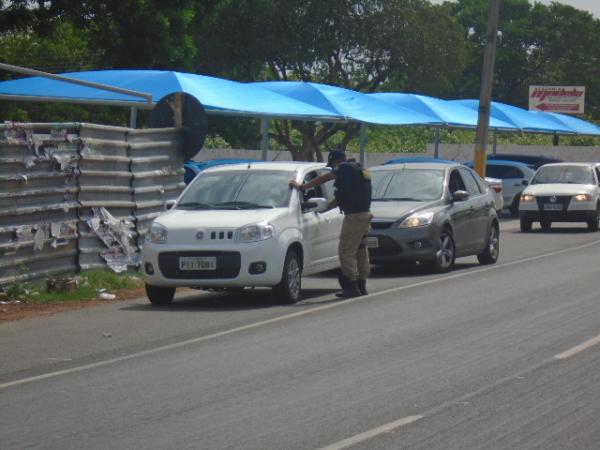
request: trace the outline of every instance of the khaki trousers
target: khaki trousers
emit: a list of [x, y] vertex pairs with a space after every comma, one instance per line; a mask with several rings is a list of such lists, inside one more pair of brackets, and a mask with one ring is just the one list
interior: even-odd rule
[[339, 246], [338, 250], [342, 274], [350, 280], [365, 279], [369, 276], [370, 266], [366, 242], [366, 238], [370, 226], [371, 212], [365, 212], [363, 213], [355, 213], [345, 214], [340, 235]]

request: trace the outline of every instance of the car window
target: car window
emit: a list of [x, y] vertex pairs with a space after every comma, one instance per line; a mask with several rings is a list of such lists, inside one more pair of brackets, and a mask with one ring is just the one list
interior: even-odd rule
[[489, 177], [503, 179], [524, 178], [523, 172], [518, 168], [513, 166], [503, 165], [488, 165], [486, 169], [486, 175]]
[[392, 201], [396, 200], [429, 201], [435, 200], [441, 198], [443, 190], [444, 171], [435, 169], [415, 169], [404, 167], [391, 171], [375, 171], [371, 172], [372, 178], [373, 201]]
[[457, 191], [460, 190], [466, 191], [466, 188], [461, 176], [460, 175], [457, 170], [453, 170], [450, 175], [449, 180], [448, 188], [450, 193], [452, 194]]
[[289, 180], [294, 176], [292, 171], [250, 171], [246, 170], [209, 173], [200, 173], [192, 182], [178, 202], [177, 208], [186, 209], [245, 209], [283, 207], [289, 204], [290, 193]]
[[532, 184], [546, 184], [550, 183], [567, 184], [596, 184], [591, 168], [582, 166], [542, 166], [536, 173], [532, 181]]
[[[321, 185], [324, 197], [329, 201], [331, 201], [335, 198], [334, 195], [334, 181], [336, 180], [331, 180]], [[326, 168], [322, 168], [324, 169], [319, 169], [317, 172], [319, 177], [320, 176], [329, 173], [330, 173], [330, 169]]]
[[480, 195], [481, 192], [478, 185], [473, 176], [469, 170], [465, 168], [460, 168], [459, 171], [465, 185], [467, 192], [472, 196]]
[[595, 168], [596, 177], [598, 181], [599, 185], [600, 183], [600, 171], [598, 167]]
[[[312, 198], [325, 198], [323, 191], [322, 184], [321, 186], [317, 186], [303, 192], [303, 200], [306, 201]], [[306, 174], [303, 180], [303, 183], [307, 183], [319, 176], [319, 173], [316, 171], [311, 171]]]

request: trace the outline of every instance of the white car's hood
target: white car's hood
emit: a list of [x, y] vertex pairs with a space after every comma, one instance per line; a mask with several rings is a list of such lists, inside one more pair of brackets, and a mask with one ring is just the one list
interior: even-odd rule
[[170, 230], [183, 230], [200, 227], [207, 228], [236, 228], [248, 224], [267, 222], [272, 221], [281, 216], [288, 213], [288, 208], [274, 208], [272, 209], [242, 210], [190, 210], [174, 209], [163, 214], [156, 219], [156, 223], [158, 223]]
[[555, 195], [575, 195], [585, 193], [593, 193], [595, 187], [594, 185], [580, 184], [573, 184], [557, 183], [555, 184], [536, 184], [528, 186], [523, 192], [523, 194], [530, 194], [538, 196]]

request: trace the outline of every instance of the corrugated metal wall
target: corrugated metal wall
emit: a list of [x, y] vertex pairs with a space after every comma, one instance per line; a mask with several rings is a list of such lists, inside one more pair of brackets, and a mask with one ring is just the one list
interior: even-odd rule
[[[79, 269], [112, 266], [116, 257], [130, 265], [137, 262], [144, 235], [152, 219], [161, 211], [166, 200], [175, 199], [184, 187], [182, 166], [183, 160], [181, 133], [174, 129], [157, 129], [141, 130], [85, 124], [8, 124], [0, 125], [0, 283], [15, 280], [28, 280], [60, 273], [74, 273]], [[118, 221], [118, 229], [124, 232], [116, 240], [114, 234], [94, 231], [90, 224], [106, 223], [104, 209]], [[116, 254], [125, 247], [126, 258]], [[105, 231], [111, 227], [99, 227]]]

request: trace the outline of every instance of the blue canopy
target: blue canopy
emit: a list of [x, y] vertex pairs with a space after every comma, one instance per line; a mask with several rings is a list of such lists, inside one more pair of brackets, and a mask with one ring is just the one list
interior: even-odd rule
[[[533, 114], [527, 110], [513, 106], [497, 102], [491, 102], [490, 118], [495, 118], [510, 123], [517, 128], [523, 131], [529, 132], [548, 133], [573, 134], [576, 132], [569, 127], [556, 121], [540, 115]], [[452, 100], [451, 103], [465, 106], [478, 112], [479, 106], [479, 100], [473, 99], [467, 99], [465, 100]]]
[[532, 114], [538, 114], [561, 125], [566, 126], [578, 134], [583, 135], [600, 136], [600, 127], [590, 122], [571, 116], [559, 113], [535, 111], [531, 111]]
[[[172, 93], [181, 92], [187, 93], [198, 99], [209, 113], [230, 113], [287, 118], [324, 119], [341, 119], [336, 113], [302, 102], [250, 84], [199, 75], [169, 71], [145, 70], [107, 70], [83, 72], [67, 73], [63, 76], [151, 94], [154, 102]], [[71, 100], [87, 100], [110, 103], [111, 101], [139, 103], [140, 98], [42, 77], [31, 77], [0, 82], [0, 95], [23, 96], [23, 99], [40, 97], [66, 101]]]
[[[437, 118], [441, 124], [453, 127], [476, 127], [478, 120], [478, 113], [472, 109], [440, 99], [423, 95], [403, 93], [377, 93], [368, 95], [374, 98], [424, 114], [431, 115]], [[518, 129], [515, 125], [501, 120], [493, 116], [490, 120], [490, 127], [496, 129], [514, 130]]]
[[273, 82], [256, 82], [250, 84], [262, 88], [328, 111], [350, 120], [354, 120], [367, 123], [385, 125], [432, 125], [439, 124], [439, 119], [429, 114], [409, 109], [402, 106], [392, 105], [362, 93], [343, 88], [323, 84], [294, 81], [277, 81]]

